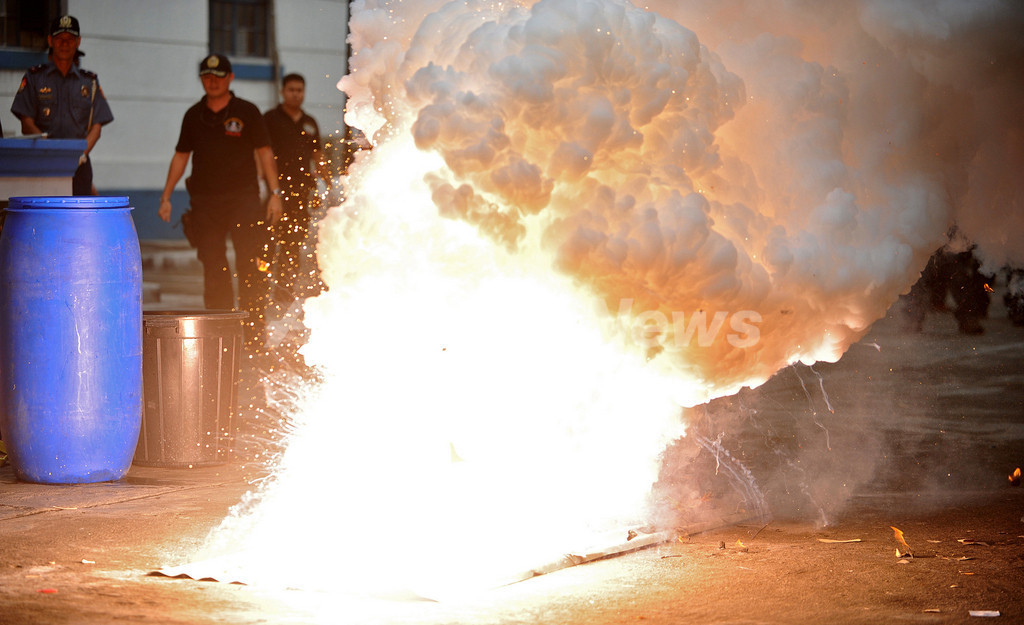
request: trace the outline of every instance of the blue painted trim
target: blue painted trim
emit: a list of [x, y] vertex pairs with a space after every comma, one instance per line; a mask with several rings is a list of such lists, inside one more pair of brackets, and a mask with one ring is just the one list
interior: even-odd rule
[[131, 213], [139, 239], [185, 239], [180, 223], [180, 217], [190, 205], [189, 196], [185, 190], [177, 190], [172, 193], [171, 200], [173, 209], [170, 224], [159, 219], [158, 212], [162, 190], [118, 189], [98, 188], [99, 194], [105, 196], [127, 196], [129, 200], [129, 205], [134, 208]]
[[235, 78], [245, 80], [274, 80], [274, 70], [273, 65], [269, 64], [251, 63], [232, 63], [232, 68]]
[[0, 51], [0, 69], [21, 69], [26, 70], [31, 67], [47, 62], [47, 56], [46, 51], [34, 51], [12, 48], [2, 48]]

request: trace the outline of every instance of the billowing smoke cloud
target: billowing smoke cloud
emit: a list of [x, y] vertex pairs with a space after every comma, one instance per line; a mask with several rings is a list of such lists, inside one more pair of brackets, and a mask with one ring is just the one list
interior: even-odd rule
[[539, 2], [394, 2], [362, 0], [352, 4], [352, 73], [339, 84], [349, 97], [349, 122], [375, 135], [378, 145], [411, 133], [417, 147], [444, 160], [425, 177], [439, 215], [468, 223], [511, 253], [548, 253], [552, 265], [592, 293], [654, 362], [695, 383], [685, 403], [697, 403], [762, 382], [787, 363], [837, 360], [912, 283], [954, 222], [994, 264], [1020, 260], [1022, 133], [1017, 107], [1022, 95], [1020, 3], [934, 1], [840, 3], [712, 1], [646, 3], [642, 8], [621, 0], [543, 0]]
[[[743, 485], [742, 505], [750, 514], [765, 508], [752, 474], [729, 454], [728, 425], [760, 410], [750, 390], [789, 364], [837, 360], [911, 285], [954, 223], [979, 245], [992, 265], [1022, 258], [1021, 38], [1022, 10], [1016, 1], [896, 0], [826, 3], [805, 1], [667, 0], [637, 6], [621, 0], [457, 1], [354, 0], [351, 15], [352, 72], [339, 83], [349, 98], [346, 120], [373, 138], [374, 149], [358, 154], [346, 183], [346, 200], [321, 222], [319, 253], [329, 291], [304, 303], [311, 338], [302, 353], [324, 379], [291, 417], [292, 433], [255, 512], [224, 527], [249, 543], [238, 567], [252, 577], [334, 588], [404, 589], [426, 596], [507, 578], [629, 523], [649, 521], [651, 487], [661, 474], [663, 491], [685, 508], [714, 489], [676, 476], [705, 460]], [[826, 521], [846, 494], [819, 479], [837, 463], [857, 464], [844, 489], [871, 471], [856, 455], [882, 443], [829, 423], [812, 405], [806, 427], [824, 452], [802, 464], [771, 445], [816, 514]], [[687, 406], [697, 448], [677, 443], [683, 431], [680, 405]], [[876, 424], [889, 414], [857, 400], [871, 417], [843, 422]], [[856, 441], [833, 455], [830, 435]]]
[[[808, 2], [777, 2], [766, 6], [752, 2], [659, 3], [697, 31], [705, 43], [721, 54], [729, 68], [742, 76], [751, 95], [773, 91], [770, 83], [799, 85], [793, 74], [763, 73], [759, 58], [767, 41], [790, 48], [772, 56], [796, 58], [821, 67], [848, 85], [849, 97], [844, 103], [843, 132], [848, 149], [841, 155], [848, 168], [876, 187], [916, 175], [932, 187], [935, 209], [979, 245], [991, 268], [1006, 262], [1021, 263], [1019, 235], [1024, 224], [1020, 209], [1023, 187], [1014, 172], [1022, 165], [1022, 121], [1015, 111], [1024, 93], [1024, 43], [1018, 35], [1024, 23], [1024, 8], [1017, 2], [998, 0], [965, 3], [945, 0], [869, 1], [823, 6]], [[794, 98], [780, 98], [777, 102], [793, 102]]]

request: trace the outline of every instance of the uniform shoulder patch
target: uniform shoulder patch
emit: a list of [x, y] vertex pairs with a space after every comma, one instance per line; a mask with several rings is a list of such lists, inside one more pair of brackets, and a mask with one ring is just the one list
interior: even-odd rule
[[28, 69], [28, 73], [34, 74], [43, 71], [47, 67], [46, 63], [42, 64], [36, 65]]

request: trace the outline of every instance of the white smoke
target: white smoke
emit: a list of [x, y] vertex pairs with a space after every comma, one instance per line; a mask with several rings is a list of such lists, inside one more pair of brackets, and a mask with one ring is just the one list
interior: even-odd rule
[[[707, 390], [691, 404], [759, 384], [787, 363], [837, 360], [913, 282], [954, 221], [995, 263], [1022, 257], [1014, 232], [1024, 231], [1020, 210], [1021, 123], [1013, 113], [1021, 95], [1019, 2], [875, 2], [828, 4], [805, 2], [662, 2], [638, 7], [620, 0], [546, 0], [539, 2], [355, 2], [352, 21], [353, 71], [339, 85], [349, 95], [349, 122], [376, 134], [382, 144], [391, 134], [411, 132], [419, 149], [441, 155], [445, 163], [426, 178], [440, 215], [469, 222], [500, 245], [517, 251], [539, 245], [551, 253], [553, 266], [585, 286], [614, 313], [624, 311], [653, 324], [650, 356]], [[758, 339], [737, 349], [724, 331], [708, 346], [678, 339], [690, 322], [753, 312]]]
[[1024, 6], [1011, 0], [987, 0], [966, 3], [953, 0], [866, 1], [824, 5], [811, 2], [698, 2], [659, 3], [697, 31], [702, 40], [722, 55], [730, 69], [744, 78], [750, 96], [762, 97], [774, 89], [770, 84], [799, 85], [796, 76], [759, 73], [759, 46], [767, 39], [786, 40], [792, 61], [823, 68], [848, 86], [848, 98], [841, 103], [846, 117], [838, 118], [845, 140], [842, 163], [873, 189], [881, 191], [915, 175], [929, 191], [928, 212], [906, 215], [905, 223], [912, 227], [915, 220], [929, 220], [928, 239], [937, 229], [956, 223], [967, 238], [977, 243], [991, 269], [1007, 262], [1021, 263], [1024, 252], [1019, 241], [1024, 222], [1020, 207], [1023, 188], [1017, 172], [1024, 163], [1022, 120], [1016, 111], [1024, 93], [1024, 43], [1019, 34], [1024, 23]]

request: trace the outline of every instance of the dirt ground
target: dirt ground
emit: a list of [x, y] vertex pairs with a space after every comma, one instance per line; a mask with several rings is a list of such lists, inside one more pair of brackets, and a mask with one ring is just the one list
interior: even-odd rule
[[[44, 486], [19, 483], [8, 466], [0, 470], [0, 624], [100, 624], [147, 622], [164, 624], [327, 623], [658, 623], [958, 623], [969, 622], [1024, 623], [1024, 488], [1011, 486], [1007, 475], [1024, 460], [1024, 328], [1013, 327], [995, 309], [981, 337], [959, 335], [950, 316], [932, 315], [921, 334], [904, 334], [895, 319], [882, 321], [838, 363], [783, 370], [764, 386], [690, 412], [691, 435], [668, 452], [658, 492], [664, 503], [661, 523], [685, 530], [678, 538], [620, 556], [576, 566], [455, 601], [401, 601], [348, 596], [343, 592], [275, 591], [249, 586], [148, 575], [190, 553], [248, 489], [259, 471], [234, 465], [191, 470], [135, 467], [122, 482], [87, 486]], [[899, 557], [893, 526], [901, 530], [913, 556]], [[345, 514], [325, 497], [324, 514]], [[685, 534], [703, 522], [708, 531]]]
[[[137, 502], [136, 516], [125, 522], [130, 506], [120, 506], [115, 514], [105, 514], [100, 508], [41, 514], [38, 522], [23, 522], [3, 534], [0, 597], [0, 623], [374, 623], [879, 623], [883, 622], [954, 623], [973, 621], [971, 610], [998, 610], [997, 622], [1024, 622], [1024, 606], [1019, 595], [1024, 579], [1023, 499], [1017, 490], [974, 502], [961, 500], [930, 513], [907, 513], [908, 501], [891, 498], [866, 498], [834, 527], [820, 529], [801, 521], [773, 521], [765, 526], [737, 525], [679, 539], [621, 556], [568, 568], [462, 600], [439, 602], [378, 600], [345, 596], [343, 592], [268, 591], [246, 586], [149, 576], [153, 562], [193, 547], [226, 504], [237, 483], [161, 496], [157, 513], [152, 502]], [[898, 523], [915, 557], [896, 558], [892, 522]], [[188, 504], [199, 497], [202, 505]]]

